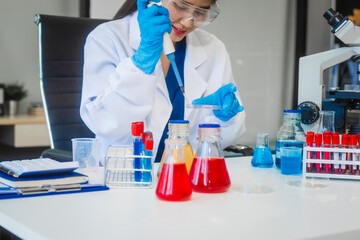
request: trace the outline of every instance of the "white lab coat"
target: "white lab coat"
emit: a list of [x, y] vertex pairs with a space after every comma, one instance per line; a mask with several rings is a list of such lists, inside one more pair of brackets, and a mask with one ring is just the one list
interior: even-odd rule
[[[154, 73], [150, 75], [145, 74], [133, 64], [131, 57], [138, 48], [140, 41], [140, 32], [137, 19], [137, 11], [135, 13], [122, 19], [102, 24], [92, 31], [87, 38], [85, 46], [83, 84], [80, 113], [84, 122], [102, 143], [101, 154], [103, 158], [109, 145], [132, 144], [131, 123], [137, 121], [143, 121], [145, 125], [145, 130], [153, 132], [154, 140], [154, 154], [156, 153], [163, 131], [169, 119], [172, 109], [160, 60], [157, 64]], [[185, 92], [190, 103], [195, 99], [209, 95], [225, 84], [234, 82], [229, 56], [222, 42], [204, 30], [198, 29], [186, 36], [186, 51], [184, 69]], [[200, 110], [185, 108], [184, 118], [190, 121], [191, 135], [190, 139], [194, 152], [197, 145], [197, 131], [199, 123], [208, 122], [215, 122], [220, 123], [222, 130], [222, 147], [224, 148], [237, 140], [245, 131], [245, 111], [241, 112], [227, 122], [222, 122], [214, 116], [211, 110]], [[240, 96], [236, 93], [241, 105]]]

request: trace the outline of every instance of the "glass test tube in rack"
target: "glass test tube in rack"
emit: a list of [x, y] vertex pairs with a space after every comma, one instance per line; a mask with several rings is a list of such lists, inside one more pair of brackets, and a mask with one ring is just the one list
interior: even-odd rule
[[[350, 169], [360, 168], [360, 149], [356, 148], [351, 149], [351, 148], [318, 147], [314, 147], [306, 146], [303, 150], [303, 178], [310, 177], [328, 178], [341, 179], [347, 179], [360, 180], [360, 173], [356, 172], [355, 174], [350, 171]], [[323, 169], [321, 172], [311, 171], [308, 170], [307, 167], [309, 163], [316, 164], [321, 164], [324, 169], [325, 164], [330, 165], [331, 168], [329, 173], [326, 173]], [[346, 171], [336, 171], [336, 169], [342, 169]], [[315, 157], [314, 158], [315, 154], [321, 157]], [[329, 160], [325, 155], [330, 156]]]
[[[113, 188], [151, 188], [153, 184], [153, 157], [149, 156], [139, 155], [133, 155], [133, 147], [128, 145], [113, 145], [108, 148], [106, 156], [105, 169], [105, 183], [108, 187]], [[140, 168], [134, 168], [134, 162], [135, 158], [140, 158], [142, 163]], [[140, 181], [135, 179], [135, 175], [136, 171], [141, 177]], [[151, 166], [147, 167], [144, 163], [146, 161], [151, 161]]]

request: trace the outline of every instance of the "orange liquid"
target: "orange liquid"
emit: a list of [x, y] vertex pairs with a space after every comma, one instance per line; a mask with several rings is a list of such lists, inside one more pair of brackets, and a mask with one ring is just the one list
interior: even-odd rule
[[[185, 145], [184, 150], [184, 159], [186, 167], [187, 172], [189, 175], [191, 168], [194, 156], [192, 148], [190, 144], [189, 145]], [[157, 174], [158, 179], [160, 175], [163, 167], [165, 155], [165, 151], [164, 150], [162, 157], [159, 169], [157, 173]]]

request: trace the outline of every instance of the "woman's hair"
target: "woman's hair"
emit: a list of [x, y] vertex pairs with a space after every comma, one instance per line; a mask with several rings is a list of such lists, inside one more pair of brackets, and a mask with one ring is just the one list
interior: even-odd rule
[[114, 20], [123, 18], [131, 14], [137, 10], [137, 0], [126, 0], [124, 3], [115, 15], [113, 19], [115, 19]]
[[[115, 15], [113, 19], [115, 19], [114, 20], [123, 18], [131, 14], [137, 10], [137, 0], [126, 0], [124, 3]], [[212, 0], [212, 4], [213, 3], [217, 0]]]

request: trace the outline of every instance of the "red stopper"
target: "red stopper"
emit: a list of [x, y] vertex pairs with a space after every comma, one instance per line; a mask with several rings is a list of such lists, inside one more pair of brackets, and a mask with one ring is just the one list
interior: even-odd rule
[[357, 144], [357, 135], [350, 135], [350, 145], [356, 146]]
[[342, 134], [341, 145], [346, 146], [350, 145], [349, 144], [349, 134]]
[[131, 126], [132, 135], [135, 136], [141, 136], [141, 126], [137, 123], [139, 122], [133, 122]]
[[323, 140], [324, 144], [329, 145], [331, 144], [331, 134], [327, 133], [326, 132], [323, 136]]
[[336, 132], [332, 134], [332, 144], [335, 145], [339, 145], [340, 143], [340, 141], [339, 134]]
[[315, 143], [317, 144], [321, 144], [322, 142], [322, 134], [320, 133], [316, 133], [315, 136]]

